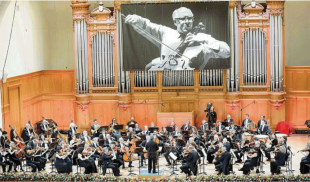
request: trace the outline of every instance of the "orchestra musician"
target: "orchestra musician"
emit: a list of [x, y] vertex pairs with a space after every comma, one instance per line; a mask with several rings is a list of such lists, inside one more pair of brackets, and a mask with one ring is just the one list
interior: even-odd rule
[[276, 173], [276, 174], [280, 174], [280, 168], [281, 170], [280, 166], [283, 166], [285, 163], [286, 154], [286, 150], [285, 146], [281, 145], [283, 146], [281, 146], [277, 149], [274, 151], [272, 151], [276, 153], [275, 154], [274, 161], [271, 161], [270, 166], [270, 170], [272, 175]]
[[[123, 162], [123, 170], [125, 167], [125, 162], [123, 160], [123, 156], [127, 148], [128, 151], [130, 147], [130, 145], [128, 141], [126, 143], [123, 138], [119, 138], [119, 144], [115, 146], [118, 147], [121, 149], [122, 149], [121, 158]], [[128, 167], [135, 167], [133, 166], [132, 165], [132, 161], [129, 161], [129, 163]]]
[[113, 118], [112, 121], [112, 123], [110, 123], [110, 128], [114, 127], [114, 126], [119, 124], [116, 122], [116, 118]]
[[225, 126], [222, 125], [222, 121], [219, 120], [218, 122], [218, 126], [216, 126], [216, 131], [220, 134], [222, 134], [222, 131], [225, 130]]
[[209, 126], [208, 128], [208, 124], [206, 120], [202, 120], [202, 123], [199, 127], [199, 131], [203, 131], [208, 130]]
[[65, 144], [63, 143], [62, 142], [61, 147], [57, 152], [55, 156], [56, 158], [55, 162], [55, 166], [57, 170], [58, 173], [66, 173], [68, 174], [72, 172], [72, 162], [69, 156], [71, 154], [72, 150], [65, 149]]
[[179, 136], [179, 134], [182, 134], [180, 130], [179, 132], [179, 128], [180, 127], [176, 126], [174, 131], [172, 133], [173, 136]]
[[99, 136], [99, 140], [106, 140], [107, 133], [106, 132], [105, 128], [103, 128], [100, 135]]
[[269, 128], [268, 127], [266, 123], [265, 124], [265, 120], [260, 120], [261, 122], [260, 123], [260, 127], [257, 127], [257, 133], [263, 135], [267, 135], [268, 133]]
[[113, 142], [113, 139], [110, 134], [106, 134], [106, 138], [104, 142], [104, 146], [107, 147]]
[[30, 138], [32, 135], [33, 130], [31, 128], [30, 130], [30, 125], [28, 122], [22, 132], [21, 138], [24, 140], [25, 144], [27, 144], [29, 142]]
[[78, 153], [78, 163], [80, 167], [84, 167], [85, 168], [85, 172], [83, 173], [88, 174], [93, 173], [97, 173], [97, 168], [94, 160], [91, 156], [94, 154], [95, 150], [94, 151], [90, 150], [89, 152], [89, 148], [90, 148], [88, 143], [85, 143], [84, 148], [82, 151], [82, 153]]
[[226, 119], [223, 121], [226, 122], [230, 125], [229, 126], [234, 123], [234, 122], [233, 118], [232, 120], [230, 114], [228, 114]]
[[132, 127], [129, 127], [128, 129], [127, 136], [129, 139], [129, 140], [133, 139], [131, 137], [136, 134], [134, 133], [136, 132], [134, 132]]
[[[10, 136], [11, 142], [12, 140], [15, 144], [16, 142], [16, 145], [20, 143], [24, 144], [23, 140], [22, 142], [21, 140], [18, 136], [16, 130], [12, 128], [11, 128], [10, 132]], [[0, 139], [2, 135], [3, 134], [0, 134]], [[0, 140], [1, 142], [1, 138]]]
[[216, 108], [212, 105], [209, 112], [207, 114], [209, 129], [211, 129], [211, 126], [214, 127], [217, 120], [217, 115], [214, 109]]
[[94, 154], [92, 156], [95, 160], [100, 158], [100, 154], [98, 150], [99, 145], [98, 140], [100, 138], [96, 137], [94, 138], [93, 139], [91, 143], [91, 148], [95, 148], [96, 150]]
[[192, 174], [197, 175], [197, 166], [195, 165], [199, 159], [199, 156], [197, 152], [193, 146], [189, 146], [188, 149], [187, 153], [189, 154], [185, 157], [185, 163], [183, 163], [181, 167], [180, 166], [181, 171], [188, 175], [189, 176], [191, 176], [191, 173], [194, 173]]
[[148, 173], [151, 173], [152, 170], [153, 173], [157, 173], [156, 169], [156, 165], [157, 161], [156, 162], [157, 156], [157, 152], [159, 148], [157, 143], [154, 141], [152, 140], [154, 139], [150, 137], [152, 136], [147, 135], [146, 138], [147, 142], [145, 147], [148, 152]]
[[244, 128], [248, 129], [248, 124], [252, 122], [249, 118], [249, 114], [245, 114], [245, 118], [246, 117], [242, 122], [242, 128]]
[[68, 142], [70, 142], [70, 140], [71, 142], [73, 135], [74, 137], [77, 132], [77, 127], [72, 120], [69, 126], [68, 133]]
[[0, 145], [4, 148], [8, 148], [9, 146], [6, 142], [7, 139], [8, 141], [7, 132], [8, 131], [3, 131], [2, 133], [1, 131], [0, 140]]
[[140, 128], [138, 123], [136, 123], [135, 126], [136, 127], [132, 130], [136, 132], [137, 131], [142, 131], [142, 129]]
[[231, 156], [231, 155], [228, 149], [227, 150], [227, 146], [224, 145], [222, 148], [220, 157], [214, 162], [215, 166], [215, 167], [218, 171], [218, 175], [220, 175], [222, 172], [224, 175], [228, 175], [229, 173], [229, 167]]
[[259, 141], [255, 141], [255, 143], [254, 148], [250, 150], [248, 154], [248, 158], [245, 162], [242, 168], [239, 169], [239, 171], [243, 171], [244, 176], [245, 175], [248, 175], [253, 168], [254, 170], [254, 166], [256, 166], [259, 158], [260, 157], [259, 146], [260, 148], [260, 143]]
[[7, 158], [9, 154], [8, 155], [7, 149], [0, 147], [0, 164], [2, 167], [3, 173], [6, 172], [6, 165], [9, 165], [8, 173], [9, 172], [12, 170], [13, 162]]
[[127, 127], [129, 127], [129, 125], [133, 125], [134, 123], [134, 125], [138, 124], [134, 119], [134, 117], [131, 117], [131, 120], [127, 122]]
[[32, 167], [32, 172], [36, 172], [37, 168], [40, 172], [41, 171], [40, 164], [40, 163], [33, 160], [34, 154], [35, 154], [35, 150], [31, 148], [30, 144], [29, 143], [25, 146], [24, 151], [24, 153], [23, 153], [26, 159], [26, 166], [28, 166]]
[[185, 125], [184, 123], [181, 128], [181, 130], [191, 130], [192, 128], [192, 126], [190, 124], [190, 120], [187, 120]]
[[11, 141], [10, 146], [8, 150], [8, 154], [9, 160], [13, 162], [15, 164], [14, 167], [14, 171], [17, 172], [17, 167], [20, 166], [20, 170], [23, 171], [23, 169], [21, 163], [22, 158], [18, 158], [18, 157], [17, 153], [18, 155], [21, 151], [22, 153], [22, 149], [19, 148], [14, 145], [14, 142]]
[[172, 132], [174, 132], [176, 127], [177, 127], [174, 121], [173, 122], [172, 120], [170, 125], [167, 125], [167, 127], [172, 127]]
[[112, 142], [109, 147], [108, 146], [110, 153], [111, 151], [111, 155], [114, 157], [111, 159], [113, 163], [117, 164], [117, 167], [119, 171], [120, 166], [124, 165], [123, 156], [124, 154], [122, 150], [123, 150], [122, 148], [118, 147], [115, 146], [115, 142]]
[[45, 134], [43, 135], [47, 136], [47, 133], [49, 128], [47, 120], [44, 119], [44, 117], [42, 117], [42, 123], [40, 125], [40, 134]]
[[262, 123], [262, 122], [266, 123], [265, 118], [265, 117], [266, 116], [262, 115], [259, 117], [262, 118], [258, 121], [257, 126], [257, 128], [261, 128], [260, 127]]
[[169, 155], [171, 151], [176, 157], [178, 153], [177, 144], [175, 140], [174, 140], [172, 135], [169, 135], [168, 139], [167, 140], [164, 144], [166, 148], [168, 148], [164, 154], [164, 156], [167, 162], [167, 165], [165, 166], [170, 166], [171, 164], [171, 160], [170, 162]]
[[85, 129], [83, 132], [83, 136], [81, 138], [82, 141], [86, 143], [91, 144], [91, 140], [89, 136], [88, 137], [88, 133]]
[[274, 151], [276, 145], [277, 146], [278, 144], [278, 140], [275, 133], [274, 132], [271, 136], [272, 140], [271, 138], [270, 145], [267, 145], [267, 149], [266, 147], [265, 152], [267, 160], [268, 161], [272, 160], [271, 159], [270, 152], [273, 151]]
[[154, 122], [151, 122], [150, 127], [156, 127]]
[[299, 152], [307, 152], [307, 155], [306, 156], [301, 158], [300, 167], [300, 172], [301, 174], [305, 174], [309, 172], [309, 167], [305, 165], [307, 164], [310, 164], [310, 141], [308, 141], [307, 144], [306, 148], [303, 149], [298, 151]]
[[213, 154], [217, 152], [219, 150], [219, 146], [218, 144], [220, 143], [218, 135], [214, 135], [213, 140], [214, 141], [211, 141], [210, 145], [207, 152], [207, 161], [210, 163], [212, 163], [214, 158]]
[[166, 137], [169, 133], [166, 128], [167, 127], [163, 126], [161, 131], [159, 131], [159, 135], [163, 136], [166, 135]]
[[99, 137], [100, 132], [99, 131], [100, 126], [97, 124], [97, 119], [95, 119], [93, 120], [94, 124], [92, 125], [91, 126], [91, 131], [90, 129], [91, 133], [91, 138], [98, 137]]
[[144, 130], [140, 133], [143, 135], [150, 135], [150, 131], [148, 130], [148, 126], [144, 126]]
[[119, 168], [118, 170], [117, 164], [113, 163], [112, 160], [113, 156], [111, 151], [109, 151], [108, 147], [105, 147], [103, 150], [103, 152], [101, 156], [102, 161], [103, 161], [102, 165], [102, 169], [103, 175], [106, 175], [106, 170], [107, 168], [111, 168], [113, 172], [114, 176], [121, 176], [120, 173]]

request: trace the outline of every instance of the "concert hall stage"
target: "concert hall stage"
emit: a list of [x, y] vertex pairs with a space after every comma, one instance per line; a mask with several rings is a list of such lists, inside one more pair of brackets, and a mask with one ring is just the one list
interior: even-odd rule
[[[137, 175], [128, 176], [128, 163], [126, 163], [126, 168], [124, 169], [120, 168], [122, 177], [139, 178], [157, 178], [155, 179], [164, 178], [175, 178], [176, 176], [181, 177], [185, 177], [185, 173], [180, 173], [180, 164], [178, 163], [177, 167], [178, 171], [176, 171], [176, 175], [171, 176], [171, 170], [170, 166], [166, 166], [166, 162], [164, 157], [160, 155], [159, 161], [160, 167], [159, 165], [160, 174], [148, 174], [147, 169], [147, 165], [143, 168], [141, 168], [141, 172], [139, 176], [138, 160], [133, 161], [134, 168], [132, 168]], [[304, 156], [301, 152], [297, 153], [297, 151], [305, 148], [308, 140], [309, 139], [307, 134], [291, 134], [288, 138], [287, 144], [291, 147], [294, 154], [293, 158], [292, 169], [294, 170], [293, 174], [300, 174], [299, 170], [300, 160]], [[215, 170], [214, 164], [206, 164], [205, 167], [205, 172], [209, 175], [215, 175], [218, 173]], [[264, 163], [265, 161], [264, 167], [265, 175], [270, 175], [270, 162], [264, 158]], [[237, 171], [243, 166], [243, 163], [233, 165], [234, 174], [239, 175], [243, 175], [241, 171]], [[48, 162], [46, 169], [47, 170], [43, 172], [50, 173], [51, 171], [51, 166]], [[250, 175], [255, 175], [257, 171], [252, 170]], [[286, 174], [283, 166], [281, 169], [281, 173]], [[73, 173], [76, 173], [76, 166], [73, 166]], [[203, 169], [202, 166], [198, 173], [202, 172]], [[84, 171], [83, 167], [81, 171]]]

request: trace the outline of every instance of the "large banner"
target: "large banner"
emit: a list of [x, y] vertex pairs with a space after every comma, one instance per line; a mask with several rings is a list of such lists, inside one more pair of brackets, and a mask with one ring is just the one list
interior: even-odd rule
[[229, 2], [206, 2], [202, 3], [180, 3], [158, 4], [123, 4], [121, 7], [122, 16], [123, 50], [123, 68], [125, 71], [136, 70], [148, 70], [152, 71], [161, 70], [173, 70], [216, 69], [226, 69], [230, 68], [230, 58], [229, 9]]

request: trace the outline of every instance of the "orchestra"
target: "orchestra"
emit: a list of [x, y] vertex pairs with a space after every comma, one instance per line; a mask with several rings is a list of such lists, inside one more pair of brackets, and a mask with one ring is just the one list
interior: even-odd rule
[[[32, 172], [45, 170], [45, 167], [48, 160], [54, 163], [58, 173], [65, 173], [70, 174], [73, 170], [74, 164], [84, 169], [84, 174], [98, 173], [97, 167], [103, 169], [101, 174], [106, 175], [107, 168], [111, 168], [115, 176], [121, 176], [119, 167], [126, 168], [126, 163], [128, 163], [128, 167], [135, 167], [131, 164], [136, 160], [135, 155], [139, 157], [139, 167], [143, 167], [147, 160], [148, 166], [147, 171], [150, 173], [159, 173], [156, 169], [156, 165], [163, 165], [167, 166], [176, 165], [177, 161], [181, 161], [180, 171], [188, 176], [197, 175], [197, 170], [202, 161], [206, 159], [209, 165], [214, 165], [214, 169], [220, 174], [229, 175], [234, 163], [243, 163], [239, 171], [246, 175], [256, 168], [256, 173], [264, 152], [267, 161], [270, 161], [270, 174], [279, 174], [281, 168], [287, 160], [288, 154], [288, 147], [286, 143], [287, 137], [285, 136], [279, 138], [276, 133], [271, 133], [267, 123], [263, 115], [257, 124], [259, 127], [254, 128], [248, 127], [252, 122], [247, 113], [245, 118], [240, 126], [235, 124], [230, 115], [227, 115], [226, 122], [229, 126], [224, 126], [222, 121], [218, 120], [216, 126], [206, 120], [202, 120], [198, 129], [188, 120], [180, 127], [173, 121], [165, 126], [161, 126], [161, 130], [153, 123], [148, 126], [144, 126], [142, 131], [138, 123], [132, 117], [124, 129], [120, 129], [119, 125], [114, 117], [110, 126], [100, 126], [95, 119], [90, 131], [84, 130], [79, 134], [77, 126], [72, 120], [67, 131], [67, 140], [62, 132], [59, 131], [56, 124], [50, 124], [48, 120], [43, 119], [40, 127], [40, 136], [34, 130], [30, 122], [28, 122], [22, 132], [22, 138], [11, 124], [10, 141], [6, 131], [0, 131], [0, 163], [5, 173], [7, 164], [10, 172], [14, 168], [14, 172], [24, 171], [21, 161], [26, 160], [26, 166], [32, 167]], [[301, 172], [305, 173], [305, 164], [310, 164], [310, 154], [301, 159]], [[165, 157], [165, 164], [159, 164], [158, 157]], [[310, 152], [310, 145], [308, 142], [308, 147], [299, 152]], [[48, 130], [52, 130], [52, 135], [48, 135]], [[212, 106], [209, 111], [212, 112], [213, 108]], [[142, 149], [137, 152], [136, 149]]]

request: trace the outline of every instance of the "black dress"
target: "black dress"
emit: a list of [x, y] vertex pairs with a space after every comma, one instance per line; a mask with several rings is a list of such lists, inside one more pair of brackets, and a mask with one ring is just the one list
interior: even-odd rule
[[[97, 169], [94, 159], [92, 159], [91, 157], [85, 160], [82, 160], [78, 159], [78, 162], [80, 167], [84, 167], [85, 169], [85, 174], [96, 173], [97, 173]], [[82, 154], [81, 153], [83, 159], [84, 158], [86, 157]]]
[[56, 167], [58, 173], [68, 173], [72, 172], [72, 162], [69, 157], [67, 157], [64, 159], [56, 157], [55, 167]]

